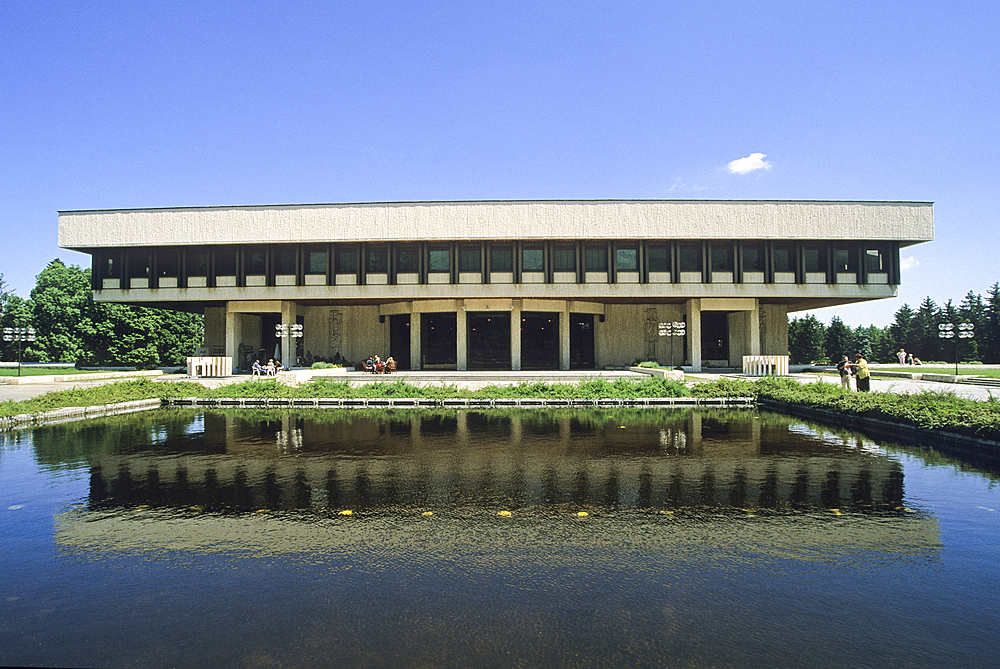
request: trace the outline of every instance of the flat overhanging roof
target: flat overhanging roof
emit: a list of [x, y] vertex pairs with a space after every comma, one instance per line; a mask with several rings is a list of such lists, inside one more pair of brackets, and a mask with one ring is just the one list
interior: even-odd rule
[[546, 200], [538, 201], [474, 201], [225, 206], [146, 209], [59, 211], [59, 246], [82, 251], [104, 248], [146, 246], [188, 246], [221, 244], [432, 241], [625, 239], [714, 239], [892, 241], [905, 245], [933, 240], [933, 202], [730, 200]]

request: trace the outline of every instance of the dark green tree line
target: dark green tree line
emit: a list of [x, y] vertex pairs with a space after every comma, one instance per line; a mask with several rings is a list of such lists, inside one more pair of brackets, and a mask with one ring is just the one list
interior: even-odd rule
[[[870, 361], [895, 362], [900, 348], [924, 361], [954, 362], [956, 351], [960, 362], [977, 361], [987, 363], [1000, 363], [1000, 284], [995, 283], [984, 297], [969, 291], [958, 305], [950, 299], [940, 306], [927, 296], [915, 310], [904, 303], [895, 314], [893, 323], [886, 327], [870, 326], [851, 329], [844, 325], [839, 317], [833, 317], [826, 327], [814, 316], [792, 317], [789, 322], [789, 349], [791, 361], [799, 364], [820, 363], [834, 363], [843, 355], [852, 355], [861, 350]], [[974, 338], [941, 338], [939, 325], [950, 322], [956, 327], [965, 322], [973, 325]]]
[[[24, 350], [23, 360], [81, 363], [85, 365], [120, 365], [144, 368], [179, 365], [200, 346], [203, 340], [203, 317], [199, 315], [118, 304], [95, 303], [91, 289], [90, 270], [73, 265], [68, 266], [57, 259], [49, 263], [37, 277], [29, 299], [24, 300], [7, 291], [0, 274], [0, 322], [4, 327], [31, 325], [36, 329], [36, 340]], [[16, 359], [16, 348], [9, 345], [2, 348], [3, 360]]]

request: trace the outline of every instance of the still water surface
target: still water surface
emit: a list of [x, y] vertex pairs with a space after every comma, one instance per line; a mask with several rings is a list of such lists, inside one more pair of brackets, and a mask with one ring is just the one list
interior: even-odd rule
[[810, 666], [997, 666], [1000, 521], [996, 470], [766, 412], [681, 410], [386, 411], [212, 412], [169, 410], [0, 434], [0, 665], [152, 667], [413, 666], [493, 667]]

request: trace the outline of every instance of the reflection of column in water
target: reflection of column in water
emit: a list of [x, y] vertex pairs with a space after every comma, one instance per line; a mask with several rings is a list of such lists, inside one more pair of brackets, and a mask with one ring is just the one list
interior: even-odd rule
[[328, 508], [334, 509], [340, 507], [342, 498], [341, 492], [341, 488], [337, 472], [335, 468], [331, 468], [327, 473], [326, 478], [326, 503]]
[[688, 414], [687, 427], [687, 438], [685, 452], [701, 454], [702, 450], [702, 416], [698, 411], [693, 411]]
[[581, 505], [589, 504], [590, 486], [588, 474], [585, 467], [582, 467], [573, 474], [571, 499], [574, 504]]
[[465, 411], [458, 411], [456, 415], [456, 420], [455, 439], [460, 446], [464, 449], [467, 449], [469, 444], [468, 421], [468, 413]]
[[620, 489], [619, 473], [616, 468], [612, 466], [608, 471], [607, 476], [605, 490], [605, 505], [613, 509], [617, 509], [619, 505]]
[[279, 509], [281, 504], [281, 487], [278, 481], [277, 475], [273, 467], [269, 467], [265, 472], [264, 477], [264, 488], [265, 508], [272, 510]]
[[761, 445], [762, 441], [761, 432], [762, 431], [761, 422], [759, 415], [754, 415], [750, 423], [749, 437], [753, 448], [749, 451], [757, 455], [761, 452]]
[[234, 473], [233, 484], [233, 506], [239, 510], [249, 510], [253, 508], [253, 491], [249, 483], [247, 471], [245, 466], [239, 466]]
[[639, 486], [637, 499], [637, 503], [640, 508], [650, 508], [652, 505], [652, 475], [648, 464], [644, 464], [639, 475]]
[[730, 506], [738, 508], [744, 508], [747, 504], [747, 471], [742, 467], [737, 467], [734, 473], [729, 492], [729, 502]]
[[778, 478], [776, 470], [770, 469], [766, 472], [761, 484], [758, 505], [763, 508], [776, 508], [777, 502], [777, 496]]
[[705, 465], [704, 469], [700, 478], [699, 485], [699, 504], [703, 506], [715, 506], [715, 492], [716, 478], [714, 470], [711, 466]]
[[867, 469], [861, 469], [858, 473], [857, 479], [851, 488], [852, 504], [855, 506], [869, 506], [872, 502], [871, 472]]
[[566, 448], [572, 442], [571, 423], [572, 421], [570, 415], [559, 414], [558, 418], [559, 442], [562, 447]]
[[840, 495], [840, 473], [834, 469], [827, 472], [827, 477], [821, 493], [821, 504], [826, 508], [841, 508]]
[[293, 508], [300, 509], [307, 509], [311, 508], [311, 487], [308, 481], [306, 473], [303, 469], [297, 469], [294, 476]]
[[542, 491], [541, 502], [544, 504], [554, 504], [558, 502], [558, 486], [555, 468], [548, 464], [543, 470], [542, 475]]
[[804, 470], [799, 469], [795, 474], [794, 482], [790, 494], [790, 501], [792, 508], [802, 508], [808, 505], [808, 498], [809, 482], [808, 473]]

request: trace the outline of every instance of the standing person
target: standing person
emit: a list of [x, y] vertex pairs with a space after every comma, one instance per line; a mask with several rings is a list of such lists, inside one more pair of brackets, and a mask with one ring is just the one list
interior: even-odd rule
[[837, 365], [837, 369], [840, 375], [842, 387], [848, 390], [851, 390], [851, 382], [850, 384], [851, 370], [852, 366], [847, 355], [843, 355], [842, 359]]
[[857, 390], [860, 392], [866, 392], [870, 391], [870, 373], [867, 360], [860, 353], [856, 353], [854, 367], [856, 368], [857, 384]]
[[897, 353], [897, 357], [900, 365], [906, 364], [907, 359], [907, 355], [904, 349], [901, 348]]

